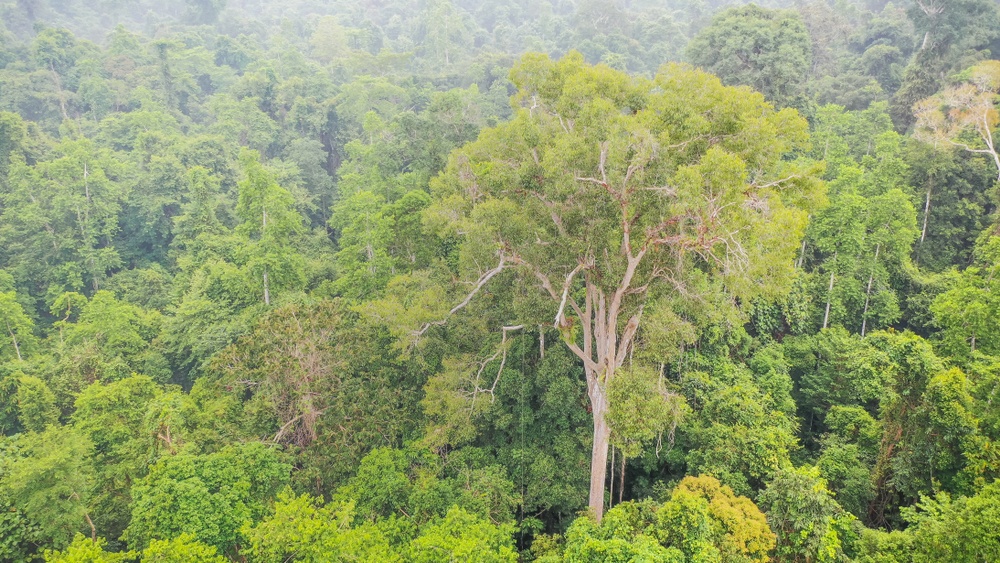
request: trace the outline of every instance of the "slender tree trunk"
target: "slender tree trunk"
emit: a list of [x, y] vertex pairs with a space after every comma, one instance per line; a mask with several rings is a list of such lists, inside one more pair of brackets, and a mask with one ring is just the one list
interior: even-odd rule
[[929, 209], [931, 200], [931, 189], [932, 188], [928, 187], [925, 200], [925, 205], [920, 243], [922, 244], [925, 240], [928, 228]]
[[625, 477], [626, 469], [627, 459], [623, 454], [622, 458], [620, 474], [619, 491], [619, 504], [623, 503], [623, 494]]
[[97, 543], [97, 531], [95, 526], [92, 520], [87, 512], [84, 512], [85, 519], [91, 530], [91, 538], [93, 543]]
[[594, 429], [591, 468], [589, 500], [589, 507], [599, 523], [602, 518], [604, 510], [604, 499], [609, 447], [610, 429], [605, 418], [605, 414], [608, 409], [608, 404], [603, 391], [596, 383], [591, 394], [591, 403], [594, 422]]
[[824, 320], [821, 328], [826, 329], [828, 325], [829, 316], [831, 307], [832, 291], [834, 284], [834, 278], [835, 276], [834, 271], [831, 271], [830, 279], [828, 289], [828, 296], [825, 308]]
[[85, 196], [89, 207], [91, 203], [91, 195], [89, 191], [89, 175], [88, 164], [84, 161], [84, 178]]
[[544, 332], [545, 328], [543, 325], [539, 325], [539, 349], [540, 359], [544, 359], [545, 345], [545, 337]]
[[861, 335], [863, 338], [866, 334], [867, 318], [869, 308], [870, 298], [873, 282], [875, 268], [876, 268], [880, 250], [880, 242], [876, 247], [876, 251], [872, 268], [867, 286], [866, 297], [863, 315], [863, 321]]
[[269, 281], [268, 272], [265, 266], [263, 274], [263, 281], [264, 299], [265, 305], [269, 306], [270, 304]]
[[615, 447], [611, 445], [610, 449], [611, 455], [610, 467], [609, 490], [609, 504], [608, 508], [610, 508], [613, 504], [615, 488], [615, 462], [616, 454]]
[[982, 135], [987, 145], [989, 154], [992, 156], [995, 165], [998, 170], [998, 181], [1000, 181], [1000, 155], [997, 151], [994, 142], [992, 134], [992, 127], [990, 122], [989, 113], [993, 111], [993, 107], [991, 106], [988, 111], [983, 113], [983, 122]]
[[[98, 542], [97, 541], [97, 532], [96, 528], [85, 507], [84, 506], [83, 515], [85, 520], [89, 526], [91, 530], [91, 538], [94, 543]], [[77, 491], [73, 491], [69, 498], [74, 498], [83, 505], [82, 499]]]
[[68, 120], [69, 118], [66, 107], [66, 101], [61, 84], [60, 78], [54, 67], [54, 64], [50, 62], [50, 68], [57, 92], [58, 99], [60, 106], [61, 114], [64, 120]]
[[12, 339], [12, 341], [17, 357], [19, 361], [23, 360], [22, 356], [20, 352], [19, 345], [17, 338], [15, 334], [10, 326], [9, 322], [5, 321], [8, 331]]

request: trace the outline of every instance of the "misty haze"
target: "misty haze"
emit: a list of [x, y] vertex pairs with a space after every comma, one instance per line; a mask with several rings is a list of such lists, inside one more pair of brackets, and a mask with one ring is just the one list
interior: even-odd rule
[[834, 563], [979, 563], [1000, 559], [1000, 214], [1000, 1], [996, 0], [482, 0], [0, 0], [0, 563]]

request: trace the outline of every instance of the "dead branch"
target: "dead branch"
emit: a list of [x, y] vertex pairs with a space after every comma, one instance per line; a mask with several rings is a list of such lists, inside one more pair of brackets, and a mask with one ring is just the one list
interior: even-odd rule
[[313, 416], [318, 417], [325, 413], [326, 409], [322, 409], [317, 411], [311, 411], [299, 414], [287, 422], [281, 427], [272, 440], [275, 443], [279, 442], [284, 435], [293, 424], [308, 416]]

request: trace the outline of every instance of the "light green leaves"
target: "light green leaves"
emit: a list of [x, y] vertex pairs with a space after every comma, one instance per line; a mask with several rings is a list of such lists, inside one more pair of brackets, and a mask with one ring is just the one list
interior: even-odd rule
[[0, 484], [9, 491], [10, 498], [28, 518], [41, 526], [43, 536], [53, 545], [59, 547], [67, 545], [74, 534], [84, 530], [90, 531], [86, 521], [89, 515], [94, 475], [91, 460], [93, 445], [86, 436], [72, 428], [52, 425], [42, 432], [21, 435], [17, 441], [18, 454], [1, 466]]
[[287, 482], [290, 467], [282, 461], [279, 454], [259, 442], [238, 446], [230, 446], [217, 453], [199, 456], [184, 453], [163, 459], [151, 468], [149, 474], [132, 487], [132, 520], [125, 534], [131, 545], [141, 548], [151, 545], [152, 540], [173, 538], [182, 533], [189, 533], [203, 543], [214, 546], [223, 552], [231, 551], [241, 540], [241, 526], [265, 515], [267, 501]]
[[336, 561], [343, 561], [400, 563], [402, 559], [389, 544], [388, 539], [382, 531], [370, 524], [355, 525], [354, 504], [332, 502], [325, 505], [308, 495], [295, 496], [287, 489], [278, 495], [273, 514], [254, 526], [246, 525], [243, 531], [248, 543], [244, 551], [250, 562], [293, 561], [304, 563], [320, 563]]
[[0, 359], [15, 359], [19, 361], [24, 359], [34, 340], [32, 333], [33, 323], [26, 314], [14, 291], [0, 292], [0, 337], [2, 344], [0, 348]]
[[672, 440], [673, 432], [689, 409], [682, 396], [668, 389], [665, 383], [655, 371], [637, 367], [635, 368], [622, 368], [609, 385], [608, 396], [611, 405], [606, 417], [611, 429], [611, 443], [627, 458], [637, 458], [656, 439], [662, 439], [664, 433], [669, 434], [668, 440]]
[[30, 432], [42, 432], [49, 426], [58, 422], [59, 412], [55, 404], [55, 396], [43, 380], [33, 376], [23, 376], [18, 380], [16, 399], [19, 420], [24, 429]]
[[777, 535], [776, 556], [791, 561], [846, 561], [845, 549], [856, 533], [854, 529], [855, 518], [846, 512], [838, 505], [815, 467], [806, 466], [796, 469], [787, 469], [780, 472], [759, 497], [759, 501], [766, 514], [770, 525]]

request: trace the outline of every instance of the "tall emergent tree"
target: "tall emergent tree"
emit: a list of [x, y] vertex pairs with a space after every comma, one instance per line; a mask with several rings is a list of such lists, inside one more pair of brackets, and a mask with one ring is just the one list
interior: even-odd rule
[[[789, 285], [793, 259], [811, 206], [821, 193], [814, 166], [783, 158], [808, 141], [806, 122], [793, 110], [774, 111], [761, 95], [744, 88], [724, 87], [716, 77], [681, 66], [668, 66], [652, 80], [627, 75], [604, 66], [589, 67], [576, 52], [557, 62], [538, 54], [526, 55], [510, 74], [518, 90], [514, 120], [483, 132], [476, 141], [453, 153], [443, 174], [431, 184], [435, 201], [426, 211], [424, 223], [441, 237], [459, 239], [458, 276], [474, 280], [462, 290], [465, 299], [444, 316], [457, 313], [495, 276], [518, 280], [524, 302], [510, 325], [555, 323], [566, 345], [583, 364], [594, 426], [589, 505], [598, 520], [602, 517], [610, 430], [606, 417], [609, 408], [608, 387], [636, 344], [643, 317], [657, 317], [660, 332], [665, 323], [685, 324], [675, 312], [683, 302], [735, 310], [755, 297], [774, 297]], [[412, 333], [418, 337], [436, 323], [432, 321]], [[425, 310], [422, 320], [434, 318]]]
[[262, 165], [256, 152], [244, 149], [239, 156], [245, 177], [239, 184], [239, 197], [236, 211], [243, 222], [237, 227], [237, 232], [245, 237], [248, 243], [245, 248], [247, 269], [262, 280], [264, 305], [271, 305], [271, 287], [286, 287], [300, 285], [303, 277], [301, 256], [294, 251], [291, 244], [292, 238], [303, 230], [303, 217], [293, 208], [294, 201], [290, 192], [278, 184], [273, 173]]
[[962, 73], [965, 80], [915, 104], [913, 109], [916, 120], [915, 137], [935, 145], [949, 144], [972, 153], [989, 155], [998, 169], [998, 179], [1000, 179], [1000, 149], [994, 139], [993, 131], [1000, 122], [1000, 116], [995, 106], [997, 94], [1000, 89], [1000, 61], [990, 60], [981, 62]]

